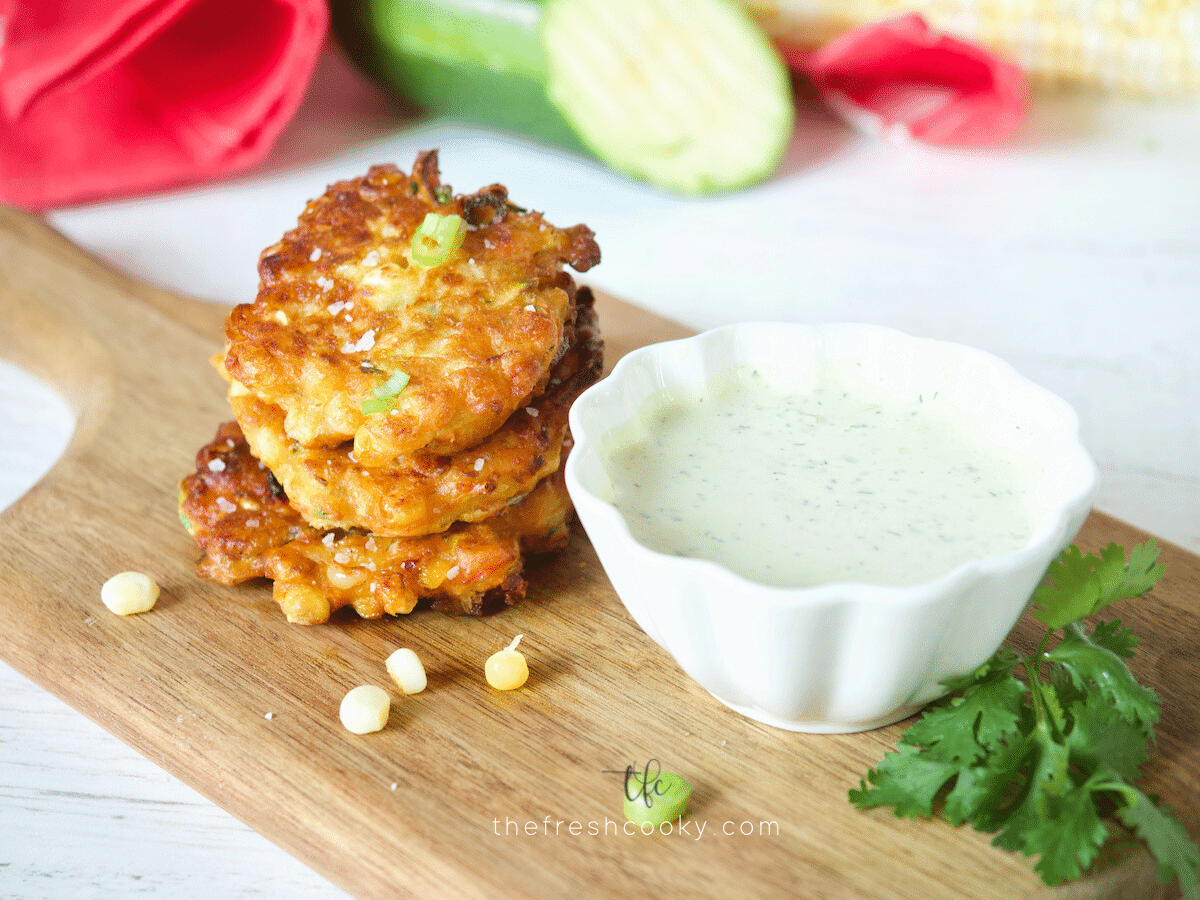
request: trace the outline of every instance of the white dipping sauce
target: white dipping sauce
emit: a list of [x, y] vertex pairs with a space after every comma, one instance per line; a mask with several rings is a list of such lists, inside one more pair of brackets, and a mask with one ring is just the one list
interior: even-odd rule
[[884, 396], [859, 396], [828, 382], [796, 394], [766, 383], [758, 372], [746, 370], [734, 374], [702, 396], [659, 395], [649, 400], [634, 423], [608, 436], [602, 449], [614, 493], [609, 499], [623, 515], [637, 541], [665, 554], [712, 560], [753, 581], [779, 587], [801, 587], [842, 580], [904, 587], [936, 579], [963, 562], [1019, 549], [1031, 538], [1037, 518], [1029, 499], [1035, 473], [1027, 458], [979, 443], [962, 416], [932, 395], [915, 397], [911, 403]]

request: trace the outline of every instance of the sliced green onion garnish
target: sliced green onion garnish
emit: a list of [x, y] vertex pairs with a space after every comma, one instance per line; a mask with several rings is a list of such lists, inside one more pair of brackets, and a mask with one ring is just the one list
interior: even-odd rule
[[384, 383], [372, 388], [372, 397], [363, 400], [361, 405], [362, 415], [370, 415], [388, 411], [393, 408], [395, 397], [409, 384], [410, 376], [402, 370], [396, 369]]
[[415, 262], [426, 267], [437, 265], [449, 259], [460, 247], [467, 231], [467, 222], [459, 215], [440, 215], [436, 213], [428, 213], [414, 234], [411, 245], [412, 257]]
[[676, 773], [665, 771], [652, 774], [648, 769], [646, 773], [637, 773], [627, 779], [624, 806], [624, 812], [626, 819], [640, 826], [645, 823], [651, 823], [654, 827], [677, 820], [685, 814], [692, 791], [690, 783]]
[[375, 398], [387, 398], [394, 397], [406, 387], [409, 381], [409, 375], [401, 370], [397, 369], [392, 374], [383, 384], [372, 389], [372, 393]]
[[394, 401], [394, 397], [386, 397], [382, 398], [375, 397], [364, 399], [361, 404], [362, 415], [366, 416], [389, 411], [393, 407]]

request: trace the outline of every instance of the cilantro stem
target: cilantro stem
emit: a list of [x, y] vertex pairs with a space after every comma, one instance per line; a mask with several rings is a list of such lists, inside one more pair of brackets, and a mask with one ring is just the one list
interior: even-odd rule
[[1040, 666], [1034, 667], [1037, 657], [1022, 657], [1021, 664], [1025, 672], [1036, 721], [1040, 723], [1044, 718], [1040, 694], [1037, 688], [1040, 672]]
[[1051, 636], [1055, 629], [1047, 629], [1039, 643], [1036, 655], [1039, 660], [1046, 657], [1046, 646]]
[[1089, 786], [1093, 793], [1101, 791], [1120, 794], [1126, 806], [1131, 806], [1136, 803], [1141, 795], [1137, 789], [1123, 780], [1115, 780], [1099, 781]]
[[1062, 728], [1063, 724], [1060, 715], [1055, 715], [1045, 695], [1046, 690], [1053, 690], [1042, 678], [1042, 666], [1044, 661], [1049, 659], [1050, 655], [1046, 648], [1049, 641], [1056, 629], [1050, 627], [1043, 635], [1035, 652], [1029, 656], [1020, 658], [1020, 663], [1024, 669], [1027, 678], [1031, 702], [1037, 724], [1045, 726], [1056, 741], [1061, 742], [1065, 737]]
[[1035, 653], [1029, 656], [1021, 658], [1021, 664], [1026, 674], [1033, 710], [1038, 724], [1051, 724], [1046, 713], [1046, 704], [1041, 689], [1041, 665], [1045, 655], [1045, 647], [1052, 630], [1047, 630], [1041, 640]]

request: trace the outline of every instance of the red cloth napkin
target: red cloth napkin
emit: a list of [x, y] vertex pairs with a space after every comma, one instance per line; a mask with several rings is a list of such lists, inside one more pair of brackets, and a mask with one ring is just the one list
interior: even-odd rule
[[325, 0], [0, 0], [0, 201], [34, 210], [105, 198], [194, 181], [244, 168], [262, 158], [290, 119], [305, 93], [329, 23]]
[[964, 40], [932, 31], [919, 14], [911, 14], [849, 31], [811, 52], [782, 46], [781, 50], [790, 67], [812, 81], [824, 100], [850, 120], [889, 136], [909, 137], [928, 144], [951, 146], [979, 145], [999, 141], [1011, 133], [1024, 118], [1028, 103], [1025, 79], [1019, 68], [985, 49]]

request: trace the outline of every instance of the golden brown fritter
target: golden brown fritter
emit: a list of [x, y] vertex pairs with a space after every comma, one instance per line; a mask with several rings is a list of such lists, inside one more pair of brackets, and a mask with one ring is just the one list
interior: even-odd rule
[[567, 351], [552, 370], [548, 389], [512, 415], [499, 430], [471, 448], [446, 456], [420, 452], [400, 458], [386, 468], [365, 468], [352, 457], [349, 444], [329, 449], [306, 449], [286, 436], [281, 410], [232, 385], [229, 400], [253, 454], [264, 462], [283, 485], [291, 504], [313, 526], [326, 529], [360, 527], [377, 535], [409, 537], [443, 532], [457, 521], [478, 522], [501, 511], [512, 498], [528, 493], [535, 484], [558, 469], [569, 409], [576, 397], [599, 378], [602, 367], [602, 349], [589, 290], [580, 289], [576, 322], [567, 326]]
[[230, 586], [264, 574], [263, 556], [270, 550], [298, 538], [308, 527], [301, 516], [292, 509], [282, 488], [262, 462], [253, 457], [238, 425], [232, 422], [220, 425], [213, 440], [199, 450], [195, 459], [197, 471], [180, 483], [179, 512], [182, 523], [205, 554], [196, 567], [199, 575]]
[[[260, 286], [256, 302], [235, 307], [226, 324], [225, 369], [254, 395], [283, 409], [285, 433], [305, 447], [330, 447], [351, 439], [359, 463], [377, 468], [418, 450], [447, 455], [478, 443], [542, 390], [560, 350], [564, 325], [573, 319], [575, 286], [564, 264], [583, 272], [600, 260], [592, 232], [581, 224], [562, 230], [508, 202], [505, 188], [496, 184], [469, 196], [453, 195], [440, 183], [435, 152], [420, 154], [410, 177], [392, 165], [372, 167], [365, 177], [339, 182], [308, 204], [296, 227], [262, 254], [259, 264]], [[416, 230], [429, 212], [461, 215], [470, 225], [460, 249], [445, 262], [426, 268], [412, 261], [411, 243]], [[364, 415], [360, 404], [397, 369], [411, 377], [391, 411]]]
[[267, 576], [275, 580], [274, 596], [290, 622], [308, 624], [325, 622], [332, 611], [350, 605], [363, 619], [410, 613], [420, 599], [429, 598], [433, 608], [445, 613], [475, 615], [524, 599], [523, 553], [545, 553], [562, 547], [570, 537], [566, 522], [572, 509], [561, 471], [542, 481], [531, 493], [495, 517], [474, 524], [460, 523], [442, 534], [413, 538], [384, 538], [357, 531], [333, 532], [335, 539], [326, 543], [314, 532], [267, 554]]
[[410, 612], [423, 597], [441, 612], [478, 615], [497, 605], [517, 603], [525, 594], [522, 553], [544, 553], [566, 544], [571, 506], [560, 472], [541, 481], [530, 493], [490, 519], [475, 524], [459, 524], [441, 534], [415, 538], [382, 538], [360, 530], [331, 529], [323, 532], [306, 525], [267, 470], [252, 455], [236, 423], [226, 423], [196, 457], [197, 471], [180, 484], [180, 517], [204, 554], [197, 566], [198, 574], [225, 584], [235, 584], [261, 575], [275, 580], [273, 595], [290, 622], [309, 624], [325, 622], [333, 611], [348, 605], [365, 619]]

